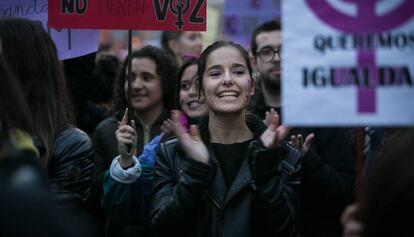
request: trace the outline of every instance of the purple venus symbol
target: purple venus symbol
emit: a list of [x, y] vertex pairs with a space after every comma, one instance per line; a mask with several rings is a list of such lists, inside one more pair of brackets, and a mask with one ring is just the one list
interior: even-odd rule
[[[410, 19], [414, 14], [414, 0], [406, 0], [393, 10], [382, 16], [377, 16], [375, 10], [376, 4], [383, 0], [342, 0], [343, 2], [354, 3], [357, 7], [357, 13], [355, 17], [344, 14], [333, 7], [325, 0], [305, 0], [309, 7], [316, 15], [320, 19], [330, 26], [344, 33], [356, 34], [360, 33], [369, 34], [380, 33], [388, 31], [401, 25]], [[369, 79], [374, 86], [377, 80], [376, 69], [377, 68], [376, 61], [375, 49], [368, 49], [360, 48], [357, 52], [357, 58], [358, 70], [364, 68], [368, 68], [371, 73]], [[376, 113], [376, 95], [375, 86], [373, 87], [359, 88], [357, 101], [358, 105], [358, 113]]]

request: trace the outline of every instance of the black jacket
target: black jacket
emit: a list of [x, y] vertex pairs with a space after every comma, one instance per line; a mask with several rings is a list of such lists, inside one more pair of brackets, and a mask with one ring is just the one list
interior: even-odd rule
[[91, 191], [91, 187], [93, 176], [94, 167], [93, 160], [94, 153], [91, 140], [85, 132], [73, 127], [67, 127], [59, 134], [55, 140], [53, 147], [51, 160], [49, 161], [48, 168], [52, 194], [58, 202], [65, 205], [70, 204], [83, 205], [89, 196]]
[[296, 174], [298, 170], [297, 164], [300, 156], [299, 152], [286, 144], [277, 149], [271, 150], [265, 149], [259, 138], [265, 127], [261, 120], [248, 118], [247, 125], [254, 134], [255, 139], [250, 143], [248, 152], [231, 186], [227, 191], [221, 169], [211, 144], [209, 142], [208, 119], [200, 121], [199, 126], [203, 140], [209, 151], [211, 163], [207, 165], [193, 160], [185, 155], [179, 147], [178, 139], [173, 139], [161, 144], [158, 153], [154, 184], [154, 198], [151, 215], [151, 226], [161, 236], [235, 236], [239, 237], [248, 236], [293, 236], [296, 227], [295, 223], [296, 219], [295, 212], [298, 202], [296, 189], [299, 184]]
[[[287, 139], [292, 135], [302, 134], [304, 138], [311, 133], [315, 134], [310, 150], [303, 158], [303, 162], [301, 166], [301, 175], [302, 185], [300, 191], [300, 207], [299, 214], [301, 234], [302, 237], [338, 237], [342, 236], [342, 229], [339, 219], [345, 207], [353, 202], [355, 197], [355, 185], [356, 181], [355, 164], [350, 130], [346, 128], [328, 127], [324, 128], [310, 127], [302, 127], [300, 128], [293, 128]], [[257, 93], [254, 103], [253, 112], [264, 120], [266, 110], [270, 111], [270, 107], [266, 106], [263, 97], [261, 93]], [[275, 109], [281, 115], [280, 107]]]

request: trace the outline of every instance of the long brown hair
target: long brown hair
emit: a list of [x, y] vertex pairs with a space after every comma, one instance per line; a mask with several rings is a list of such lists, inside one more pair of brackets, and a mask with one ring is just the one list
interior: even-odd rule
[[73, 122], [73, 109], [69, 97], [66, 82], [63, 73], [61, 64], [58, 59], [56, 48], [51, 38], [39, 23], [25, 19], [13, 18], [0, 19], [0, 36], [4, 55], [12, 71], [16, 76], [23, 91], [31, 113], [31, 118], [34, 124], [34, 135], [40, 139], [46, 151], [42, 157], [42, 161], [46, 166], [51, 156], [53, 144], [56, 137], [63, 128]]
[[2, 141], [8, 139], [10, 131], [15, 129], [19, 129], [29, 133], [29, 135], [32, 131], [32, 122], [29, 118], [29, 110], [25, 100], [23, 94], [18, 86], [16, 81], [10, 71], [0, 51], [0, 148]]

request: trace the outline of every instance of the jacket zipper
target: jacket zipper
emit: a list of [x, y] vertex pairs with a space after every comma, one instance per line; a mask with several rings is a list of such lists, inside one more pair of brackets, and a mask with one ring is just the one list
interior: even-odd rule
[[213, 194], [209, 193], [209, 195], [210, 199], [213, 203], [219, 210], [219, 219], [218, 232], [218, 236], [222, 236], [222, 232], [221, 228], [222, 218], [223, 209], [219, 204], [217, 200]]
[[221, 213], [222, 209], [222, 208], [217, 201], [217, 200], [214, 196], [213, 194], [209, 193], [209, 195], [210, 199], [213, 203], [220, 211]]

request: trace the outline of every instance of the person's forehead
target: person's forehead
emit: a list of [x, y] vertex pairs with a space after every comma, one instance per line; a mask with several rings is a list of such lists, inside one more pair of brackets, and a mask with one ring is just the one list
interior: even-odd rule
[[279, 31], [266, 31], [268, 32], [263, 32], [259, 33], [256, 37], [256, 41], [258, 48], [259, 49], [265, 46], [271, 46], [276, 47], [280, 45], [281, 45], [281, 32]]
[[156, 73], [156, 70], [157, 66], [154, 60], [150, 58], [146, 57], [137, 57], [132, 59], [132, 70], [137, 70], [149, 72], [154, 73]]
[[233, 47], [229, 46], [226, 46], [219, 48], [211, 52], [207, 59], [206, 66], [207, 64], [207, 68], [214, 65], [227, 65], [238, 64], [245, 65], [246, 63], [240, 51], [237, 49]]
[[194, 35], [198, 36], [200, 35], [201, 37], [201, 33], [200, 32], [192, 31], [186, 31], [182, 33], [181, 36], [181, 37], [185, 37], [194, 36]]
[[193, 64], [189, 66], [184, 70], [182, 77], [183, 80], [186, 79], [188, 78], [185, 78], [190, 76], [191, 79], [197, 72], [198, 66], [195, 64]]

